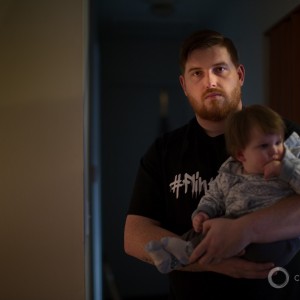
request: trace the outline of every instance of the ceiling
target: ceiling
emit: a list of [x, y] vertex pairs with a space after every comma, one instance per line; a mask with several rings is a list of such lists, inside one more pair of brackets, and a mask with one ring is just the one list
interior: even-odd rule
[[224, 10], [234, 4], [239, 0], [152, 0], [97, 0], [98, 9], [98, 16], [101, 28], [104, 30], [108, 28], [120, 31], [129, 30], [142, 33], [149, 32], [161, 33], [165, 31], [169, 33], [177, 30], [177, 26], [184, 27], [189, 27], [193, 24], [200, 26], [210, 27], [218, 21], [218, 15], [222, 14]]
[[216, 12], [216, 8], [220, 9], [220, 5], [224, 5], [228, 6], [229, 1], [219, 0], [99, 0], [99, 15], [102, 20], [112, 22], [149, 22], [153, 23], [158, 22], [193, 22], [198, 21], [201, 19], [205, 19], [214, 12]]

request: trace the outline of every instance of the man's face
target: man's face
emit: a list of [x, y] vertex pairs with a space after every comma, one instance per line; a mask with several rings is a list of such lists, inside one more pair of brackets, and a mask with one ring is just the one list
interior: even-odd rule
[[242, 65], [236, 67], [232, 62], [229, 54], [226, 48], [218, 46], [214, 46], [206, 49], [195, 49], [189, 56], [186, 63], [184, 74], [180, 76], [180, 82], [185, 94], [189, 100], [190, 104], [194, 111], [198, 119], [213, 121], [221, 121], [225, 119], [229, 112], [238, 110], [241, 106], [241, 89], [244, 79], [244, 69]]

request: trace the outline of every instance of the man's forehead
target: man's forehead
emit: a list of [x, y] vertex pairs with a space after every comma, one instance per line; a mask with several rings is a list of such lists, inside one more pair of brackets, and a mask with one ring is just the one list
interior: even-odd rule
[[214, 46], [206, 48], [202, 48], [194, 49], [189, 55], [187, 60], [196, 59], [200, 60], [204, 60], [209, 58], [212, 59], [225, 58], [230, 59], [230, 55], [228, 51], [225, 47], [217, 45]]
[[207, 48], [203, 49], [196, 49], [191, 52], [187, 59], [186, 63], [186, 67], [191, 68], [189, 67], [209, 68], [213, 66], [215, 66], [227, 64], [232, 64], [232, 62], [229, 54], [226, 48], [225, 47], [217, 46]]

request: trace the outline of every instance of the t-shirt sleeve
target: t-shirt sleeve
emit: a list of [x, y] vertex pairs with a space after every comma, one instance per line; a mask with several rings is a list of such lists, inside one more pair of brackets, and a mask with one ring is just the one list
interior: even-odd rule
[[164, 207], [163, 194], [162, 161], [161, 157], [162, 149], [162, 143], [160, 139], [157, 139], [150, 147], [144, 156], [141, 158], [133, 189], [132, 195], [129, 207], [127, 214], [139, 215], [160, 221], [162, 221], [163, 215], [165, 211]]

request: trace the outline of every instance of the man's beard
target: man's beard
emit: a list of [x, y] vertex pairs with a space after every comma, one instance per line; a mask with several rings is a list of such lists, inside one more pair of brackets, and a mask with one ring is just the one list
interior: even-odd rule
[[[197, 116], [205, 120], [214, 121], [220, 121], [225, 120], [229, 113], [230, 113], [234, 111], [237, 111], [241, 100], [241, 89], [239, 86], [234, 89], [229, 97], [222, 92], [221, 93], [224, 98], [224, 99], [220, 100], [218, 99], [208, 100], [202, 99], [202, 105], [196, 112]], [[210, 101], [211, 102], [207, 105], [206, 106], [206, 101]], [[216, 89], [216, 92], [220, 93], [220, 91]], [[215, 90], [211, 90], [212, 93]]]

